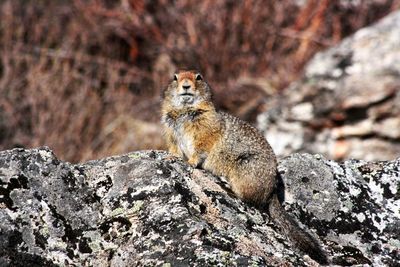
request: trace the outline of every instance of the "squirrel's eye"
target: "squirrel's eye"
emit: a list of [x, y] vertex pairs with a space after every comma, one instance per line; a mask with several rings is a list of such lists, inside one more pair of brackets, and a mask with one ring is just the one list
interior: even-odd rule
[[203, 76], [202, 78], [201, 74], [196, 74], [195, 80], [196, 79], [198, 81], [203, 80]]
[[178, 75], [176, 74], [174, 74], [173, 80], [176, 81], [178, 81]]

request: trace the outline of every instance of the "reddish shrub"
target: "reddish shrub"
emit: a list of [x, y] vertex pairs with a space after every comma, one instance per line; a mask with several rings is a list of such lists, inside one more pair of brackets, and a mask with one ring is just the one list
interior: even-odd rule
[[215, 90], [215, 98], [218, 106], [249, 120], [254, 120], [256, 114], [264, 109], [264, 98], [279, 91], [299, 76], [306, 61], [319, 50], [338, 42], [345, 36], [383, 16], [399, 6], [399, 1], [379, 0], [361, 1], [322, 1], [310, 0], [303, 4], [296, 0], [274, 1], [249, 0], [235, 1], [141, 0], [122, 0], [118, 1], [98, 0], [48, 0], [38, 1], [8, 0], [0, 3], [0, 109], [0, 150], [20, 146], [28, 147], [47, 145], [67, 160], [78, 161], [145, 148], [163, 148], [160, 127], [158, 123], [160, 94], [176, 68], [196, 68], [202, 71]]

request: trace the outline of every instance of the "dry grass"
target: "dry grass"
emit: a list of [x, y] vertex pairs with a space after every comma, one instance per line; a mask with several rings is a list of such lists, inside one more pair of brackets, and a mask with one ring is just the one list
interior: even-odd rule
[[303, 66], [314, 53], [337, 42], [357, 29], [378, 19], [399, 6], [400, 1], [360, 1], [358, 5], [343, 4], [339, 1], [321, 1], [311, 0], [300, 6], [294, 1], [261, 1], [257, 0], [235, 1], [222, 0], [216, 1], [122, 0], [118, 1], [96, 0], [43, 0], [39, 1], [10, 0], [0, 2], [0, 150], [19, 146], [30, 147], [48, 145], [62, 158], [75, 162], [138, 149], [163, 148], [160, 127], [158, 123], [160, 94], [176, 68], [196, 68], [202, 71], [215, 89], [215, 96], [218, 106], [249, 120], [253, 120], [258, 112], [264, 109], [263, 103], [266, 96], [276, 93], [300, 75]]

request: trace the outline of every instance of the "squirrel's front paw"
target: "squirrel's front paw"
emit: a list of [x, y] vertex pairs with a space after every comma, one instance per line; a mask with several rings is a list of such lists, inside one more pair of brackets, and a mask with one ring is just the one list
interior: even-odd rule
[[188, 160], [188, 162], [192, 167], [197, 168], [201, 168], [202, 166], [203, 161], [199, 159], [193, 158], [192, 158]]
[[188, 160], [188, 164], [189, 164], [194, 167], [198, 166], [197, 165], [197, 160], [196, 160], [192, 158]]

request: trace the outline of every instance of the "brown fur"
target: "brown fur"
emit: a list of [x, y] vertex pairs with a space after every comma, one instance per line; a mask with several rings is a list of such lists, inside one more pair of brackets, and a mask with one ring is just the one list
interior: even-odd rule
[[308, 234], [299, 228], [297, 224], [289, 217], [281, 206], [276, 196], [275, 191], [277, 168], [277, 161], [274, 152], [264, 137], [252, 126], [228, 114], [216, 111], [211, 99], [211, 91], [209, 87], [195, 71], [182, 71], [175, 75], [173, 80], [165, 91], [162, 107], [162, 120], [165, 130], [165, 136], [171, 153], [176, 156], [184, 158], [190, 164], [196, 167], [201, 167], [217, 175], [226, 177], [230, 183], [233, 191], [236, 195], [245, 201], [260, 207], [268, 205], [270, 215], [285, 231], [298, 247], [322, 263], [326, 262], [326, 257], [316, 241]]

